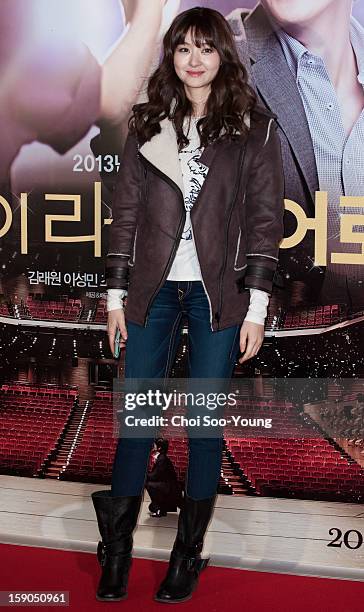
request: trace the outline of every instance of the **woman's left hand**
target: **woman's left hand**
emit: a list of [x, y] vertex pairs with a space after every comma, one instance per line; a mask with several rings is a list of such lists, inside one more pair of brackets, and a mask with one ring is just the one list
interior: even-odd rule
[[240, 350], [243, 355], [238, 360], [240, 364], [241, 364], [255, 356], [259, 351], [263, 342], [264, 336], [264, 325], [262, 325], [248, 321], [244, 321], [241, 327], [240, 334]]

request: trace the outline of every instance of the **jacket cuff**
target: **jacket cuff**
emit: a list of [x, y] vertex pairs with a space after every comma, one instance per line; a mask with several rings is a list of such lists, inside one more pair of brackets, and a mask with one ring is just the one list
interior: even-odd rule
[[129, 255], [108, 255], [106, 259], [105, 273], [105, 277], [107, 289], [123, 289], [127, 290], [129, 283], [129, 267], [128, 265]]
[[257, 289], [265, 292], [271, 295], [278, 260], [274, 256], [257, 255], [247, 255], [247, 266], [244, 278], [243, 289]]

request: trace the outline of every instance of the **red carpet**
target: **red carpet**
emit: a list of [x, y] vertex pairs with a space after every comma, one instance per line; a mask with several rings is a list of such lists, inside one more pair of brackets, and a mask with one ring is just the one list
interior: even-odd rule
[[[198, 590], [191, 601], [181, 604], [177, 609], [181, 611], [226, 612], [316, 612], [363, 612], [364, 585], [360, 582], [302, 577], [210, 567], [202, 574]], [[136, 559], [133, 565], [130, 581], [129, 598], [123, 602], [103, 603], [96, 600], [94, 595], [99, 575], [99, 569], [95, 555], [86, 553], [76, 553], [50, 549], [18, 546], [1, 544], [0, 590], [40, 591], [45, 590], [70, 590], [70, 607], [65, 609], [80, 612], [98, 610], [123, 610], [127, 612], [157, 610], [173, 610], [175, 606], [160, 604], [152, 601], [153, 592], [164, 575], [166, 563]], [[37, 609], [56, 610], [62, 608], [57, 606], [30, 606]]]

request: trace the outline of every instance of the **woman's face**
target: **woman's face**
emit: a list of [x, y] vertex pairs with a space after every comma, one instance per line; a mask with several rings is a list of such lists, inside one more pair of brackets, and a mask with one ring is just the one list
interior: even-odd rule
[[174, 65], [176, 73], [180, 80], [189, 88], [197, 88], [204, 89], [209, 88], [212, 82], [215, 78], [220, 68], [220, 57], [216, 49], [207, 45], [202, 45], [200, 48], [195, 45], [190, 31], [188, 31], [183, 44], [178, 45], [174, 53]]

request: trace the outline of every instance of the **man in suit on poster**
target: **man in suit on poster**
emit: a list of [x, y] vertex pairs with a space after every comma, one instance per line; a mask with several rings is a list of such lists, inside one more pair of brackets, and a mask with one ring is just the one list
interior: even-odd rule
[[[282, 250], [280, 259], [286, 282], [288, 303], [347, 303], [354, 310], [364, 307], [364, 235], [357, 235], [357, 244], [340, 242], [340, 213], [363, 215], [363, 207], [339, 208], [340, 196], [364, 196], [364, 30], [351, 14], [353, 0], [262, 0], [252, 12], [236, 8], [227, 18], [235, 34], [242, 61], [250, 70], [252, 79], [261, 100], [277, 116], [285, 173], [285, 197], [298, 203], [309, 217], [315, 217], [315, 191], [328, 191], [327, 268], [314, 265], [314, 231], [308, 231], [304, 240], [293, 249]], [[295, 232], [296, 222], [291, 212], [285, 214], [286, 237]], [[337, 257], [340, 263], [331, 262], [332, 252], [341, 254]], [[361, 228], [354, 227], [353, 231], [359, 232]]]

